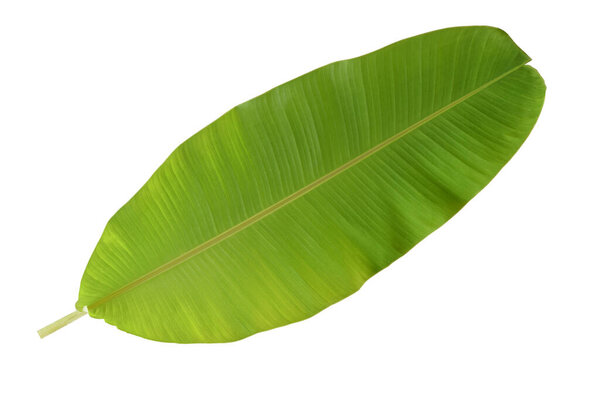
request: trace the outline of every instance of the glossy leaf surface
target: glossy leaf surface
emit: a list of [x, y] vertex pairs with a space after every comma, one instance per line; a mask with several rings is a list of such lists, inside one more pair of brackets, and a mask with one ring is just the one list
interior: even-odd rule
[[384, 268], [449, 219], [496, 175], [528, 136], [542, 108], [545, 86], [537, 71], [526, 65], [530, 58], [502, 31], [488, 26], [445, 29], [406, 39], [364, 56], [327, 65], [280, 86], [234, 108], [179, 146], [129, 202], [110, 219], [82, 278], [77, 308], [131, 333], [154, 340], [174, 342], [220, 342], [237, 340], [262, 331], [304, 319], [355, 292], [367, 279]]

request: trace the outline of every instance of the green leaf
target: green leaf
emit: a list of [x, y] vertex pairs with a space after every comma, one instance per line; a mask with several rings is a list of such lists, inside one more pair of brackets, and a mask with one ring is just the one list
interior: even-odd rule
[[77, 307], [125, 331], [154, 340], [172, 342], [225, 342], [241, 339], [255, 333], [305, 319], [358, 290], [366, 280], [390, 264], [449, 219], [496, 175], [522, 144], [536, 122], [544, 101], [545, 85], [538, 72], [525, 64], [531, 60], [502, 30], [489, 27], [461, 27], [435, 31], [401, 41], [364, 56], [330, 64], [284, 84], [230, 110], [177, 148], [141, 189], [109, 221], [82, 278]]

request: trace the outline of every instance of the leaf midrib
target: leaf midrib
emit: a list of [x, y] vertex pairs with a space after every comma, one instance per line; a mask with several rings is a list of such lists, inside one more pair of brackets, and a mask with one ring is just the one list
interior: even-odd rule
[[281, 208], [299, 198], [343, 172], [381, 150], [402, 137], [475, 95], [527, 64], [531, 60], [527, 58], [525, 62], [516, 66], [434, 112], [424, 118], [392, 136], [370, 149], [316, 180], [247, 219], [162, 265], [149, 272], [88, 306], [88, 310], [96, 308], [173, 268], [186, 261], [205, 250], [223, 241], [266, 217]]

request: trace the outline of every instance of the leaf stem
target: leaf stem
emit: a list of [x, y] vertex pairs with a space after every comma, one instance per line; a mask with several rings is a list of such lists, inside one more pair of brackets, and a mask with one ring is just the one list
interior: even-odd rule
[[68, 315], [42, 328], [37, 331], [40, 337], [43, 338], [63, 327], [74, 321], [87, 314], [87, 311], [80, 311], [76, 310]]

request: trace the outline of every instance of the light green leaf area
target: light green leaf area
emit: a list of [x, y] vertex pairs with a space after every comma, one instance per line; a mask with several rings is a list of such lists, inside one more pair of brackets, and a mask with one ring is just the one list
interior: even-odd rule
[[488, 27], [460, 27], [441, 30], [406, 39], [361, 57], [330, 64], [286, 83], [236, 107], [180, 145], [131, 200], [110, 219], [82, 278], [77, 308], [135, 335], [166, 342], [228, 342], [309, 317], [358, 290], [365, 281], [390, 264], [454, 215], [495, 176], [526, 139], [541, 111], [545, 90], [544, 82], [535, 69], [525, 65], [530, 59], [502, 30]]

